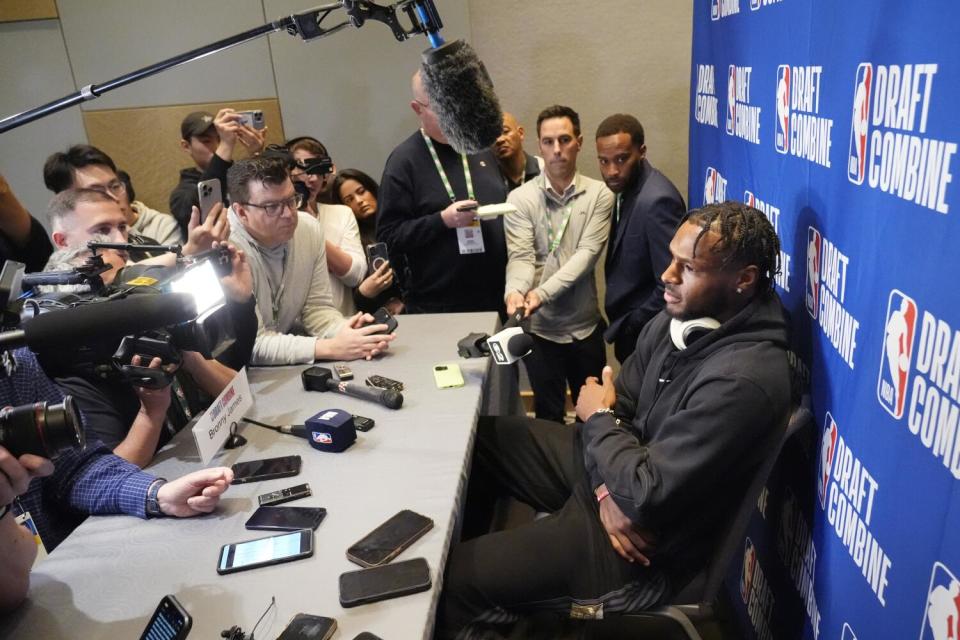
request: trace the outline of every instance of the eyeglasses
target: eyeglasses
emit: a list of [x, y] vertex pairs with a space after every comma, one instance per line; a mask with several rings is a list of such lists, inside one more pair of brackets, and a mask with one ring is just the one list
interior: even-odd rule
[[284, 200], [260, 204], [249, 202], [240, 202], [239, 204], [258, 208], [263, 210], [266, 217], [278, 217], [283, 213], [284, 209], [288, 208], [295, 213], [302, 205], [304, 200], [302, 194], [296, 194]]
[[102, 192], [103, 193], [108, 193], [114, 197], [118, 197], [126, 193], [126, 186], [121, 180], [115, 180], [104, 186], [98, 185], [89, 186], [90, 189]]

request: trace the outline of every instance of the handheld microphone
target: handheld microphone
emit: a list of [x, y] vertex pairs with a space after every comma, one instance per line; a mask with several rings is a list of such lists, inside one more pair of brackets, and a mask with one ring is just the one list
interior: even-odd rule
[[[439, 126], [451, 146], [459, 153], [474, 154], [490, 148], [501, 134], [503, 115], [493, 84], [485, 67], [471, 46], [462, 40], [455, 40], [427, 50], [422, 55], [421, 74], [431, 107], [437, 116]], [[430, 40], [443, 41], [438, 36]]]
[[526, 356], [533, 350], [533, 340], [531, 336], [523, 332], [522, 327], [514, 326], [502, 330], [486, 340], [491, 355], [497, 365], [508, 365]]
[[139, 296], [88, 304], [67, 309], [51, 311], [24, 321], [20, 329], [0, 333], [0, 349], [12, 349], [25, 346], [36, 352], [48, 350], [53, 350], [155, 330], [190, 321], [197, 316], [196, 304], [192, 295], [180, 292], [147, 296]]
[[403, 400], [402, 394], [392, 390], [367, 387], [344, 381], [339, 381], [333, 378], [333, 372], [328, 368], [313, 366], [303, 371], [301, 376], [304, 389], [310, 391], [331, 391], [369, 401], [378, 403], [390, 409], [398, 409], [402, 406]]

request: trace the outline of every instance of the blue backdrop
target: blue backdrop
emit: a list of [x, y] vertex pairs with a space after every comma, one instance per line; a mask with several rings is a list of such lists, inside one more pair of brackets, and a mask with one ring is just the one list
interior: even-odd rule
[[694, 13], [689, 196], [691, 206], [728, 199], [748, 201], [766, 213], [780, 234], [784, 268], [777, 287], [789, 312], [797, 351], [810, 379], [817, 433], [785, 452], [760, 501], [743, 548], [727, 584], [746, 635], [756, 637], [960, 639], [960, 301], [960, 160], [960, 6], [953, 0], [904, 1], [696, 0]]

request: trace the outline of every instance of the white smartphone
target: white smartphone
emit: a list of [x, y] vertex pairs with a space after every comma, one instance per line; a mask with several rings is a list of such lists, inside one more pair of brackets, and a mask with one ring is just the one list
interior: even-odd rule
[[204, 223], [209, 213], [216, 204], [222, 202], [222, 190], [220, 180], [215, 178], [203, 181], [201, 181], [197, 184], [200, 216], [199, 219], [200, 224]]

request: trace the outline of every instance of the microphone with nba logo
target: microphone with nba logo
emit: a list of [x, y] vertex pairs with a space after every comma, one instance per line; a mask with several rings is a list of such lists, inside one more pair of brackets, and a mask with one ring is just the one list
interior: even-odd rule
[[339, 409], [329, 409], [321, 411], [305, 421], [306, 437], [313, 448], [321, 451], [338, 453], [344, 451], [356, 441], [356, 430], [352, 414]]

